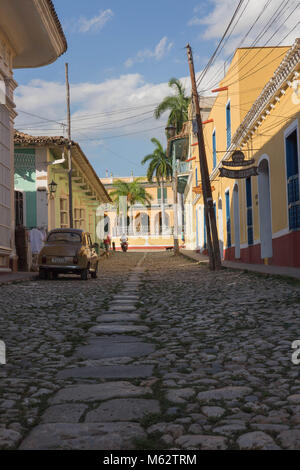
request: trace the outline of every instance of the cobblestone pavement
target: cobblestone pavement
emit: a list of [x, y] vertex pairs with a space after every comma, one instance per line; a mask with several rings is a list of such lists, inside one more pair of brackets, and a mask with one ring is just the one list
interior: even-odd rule
[[118, 253], [102, 263], [98, 279], [86, 282], [65, 277], [55, 281], [30, 281], [0, 287], [0, 339], [5, 340], [7, 351], [7, 365], [0, 365], [0, 449], [295, 449], [300, 448], [300, 367], [292, 363], [291, 342], [300, 338], [299, 323], [300, 286], [298, 282], [227, 270], [212, 273], [205, 267], [169, 253]]

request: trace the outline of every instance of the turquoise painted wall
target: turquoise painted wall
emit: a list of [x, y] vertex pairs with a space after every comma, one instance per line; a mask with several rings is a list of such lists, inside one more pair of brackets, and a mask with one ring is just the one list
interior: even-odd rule
[[14, 160], [15, 170], [14, 179], [15, 189], [24, 191], [26, 198], [26, 227], [29, 228], [36, 227], [37, 221], [36, 185], [36, 164], [35, 149], [29, 149], [15, 148]]

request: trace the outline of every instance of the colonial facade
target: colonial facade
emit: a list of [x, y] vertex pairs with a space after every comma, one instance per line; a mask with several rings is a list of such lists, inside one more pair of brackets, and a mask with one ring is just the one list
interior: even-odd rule
[[66, 40], [51, 0], [11, 0], [0, 2], [0, 273], [16, 267], [16, 257], [14, 239], [14, 168], [13, 139], [13, 125], [16, 115], [13, 94], [17, 84], [13, 78], [13, 68], [37, 67], [48, 64], [56, 60], [67, 48]]
[[[221, 253], [225, 259], [248, 262], [300, 267], [300, 237], [299, 158], [299, 130], [300, 108], [299, 76], [300, 70], [300, 41], [298, 39], [292, 47], [243, 49], [237, 50], [226, 76], [220, 84], [219, 92], [209, 117], [209, 122], [204, 127], [204, 135], [217, 221]], [[188, 209], [192, 214], [187, 225], [189, 235], [188, 248], [206, 251], [206, 233], [201, 183], [199, 179], [199, 158], [196, 138], [191, 131], [190, 140], [194, 161], [185, 196], [186, 201], [191, 200], [193, 206]], [[236, 150], [241, 150], [247, 160], [253, 159], [253, 166], [257, 167], [257, 176], [248, 176], [244, 178], [228, 178], [219, 176], [224, 162], [231, 161], [232, 153]]]
[[[124, 224], [118, 211], [117, 207], [111, 204], [104, 208], [103, 212], [104, 218], [104, 236], [109, 234], [116, 246], [116, 249], [120, 249], [120, 236], [125, 232], [128, 237], [130, 250], [137, 250], [141, 249], [158, 250], [173, 246], [173, 192], [171, 182], [164, 182], [164, 194], [162, 203], [162, 191], [160, 186], [155, 181], [150, 184], [145, 176], [141, 180], [141, 184], [152, 198], [150, 205], [145, 206], [138, 204], [128, 208], [127, 219]], [[101, 181], [109, 193], [114, 190], [113, 184], [118, 180], [129, 182], [134, 180], [133, 175], [132, 177], [108, 178], [101, 178]], [[165, 213], [165, 229], [163, 229], [163, 210]]]
[[[16, 225], [25, 227], [29, 229], [39, 227], [48, 230], [69, 227], [69, 194], [67, 148], [68, 140], [62, 137], [32, 136], [16, 131], [14, 137], [15, 151], [14, 155], [15, 163]], [[99, 205], [109, 203], [110, 199], [105, 189], [78, 143], [72, 142], [71, 150], [72, 162], [73, 224], [75, 228], [80, 228], [90, 233], [94, 242], [99, 240], [97, 236], [97, 209]]]

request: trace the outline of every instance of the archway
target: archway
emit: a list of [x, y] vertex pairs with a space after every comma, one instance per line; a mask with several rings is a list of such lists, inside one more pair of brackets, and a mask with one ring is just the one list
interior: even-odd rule
[[104, 217], [104, 236], [106, 236], [110, 234], [110, 219], [109, 217], [105, 212]]
[[258, 167], [258, 181], [259, 203], [260, 234], [261, 246], [261, 258], [268, 258], [272, 257], [273, 253], [272, 246], [272, 225], [271, 208], [270, 185], [269, 166], [268, 161], [265, 157], [260, 163]]
[[134, 225], [136, 234], [140, 234], [145, 235], [149, 234], [150, 225], [150, 221], [149, 216], [145, 213], [141, 212], [143, 213], [138, 213], [135, 217]]
[[160, 212], [156, 214], [155, 219], [155, 234], [157, 235], [161, 235], [162, 231], [162, 213]]
[[237, 183], [234, 187], [233, 194], [233, 199], [234, 219], [234, 227], [235, 247], [235, 258], [238, 259], [240, 258], [240, 224], [239, 203], [239, 190], [238, 185]]

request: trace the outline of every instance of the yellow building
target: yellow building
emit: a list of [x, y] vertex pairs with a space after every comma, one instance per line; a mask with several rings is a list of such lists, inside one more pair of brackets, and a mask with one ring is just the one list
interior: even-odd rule
[[[173, 247], [173, 228], [174, 224], [173, 217], [173, 194], [171, 182], [164, 182], [164, 201], [162, 207], [162, 200], [161, 189], [154, 180], [153, 183], [149, 183], [146, 177], [141, 177], [141, 184], [152, 198], [151, 204], [145, 206], [138, 204], [128, 208], [127, 215], [127, 221], [123, 222], [116, 207], [110, 204], [105, 207], [103, 211], [104, 218], [104, 236], [109, 234], [115, 244], [116, 249], [120, 249], [120, 237], [124, 232], [128, 237], [129, 250], [137, 250], [141, 249], [158, 250], [164, 249], [168, 247]], [[115, 189], [113, 185], [118, 179], [128, 183], [134, 181], [134, 176], [129, 177], [115, 177], [101, 178], [101, 182], [109, 193]], [[165, 228], [163, 228], [163, 210], [165, 213]]]
[[[296, 40], [292, 47], [237, 49], [227, 73], [219, 87], [219, 91], [204, 129], [205, 144], [219, 235], [221, 254], [225, 259], [257, 263], [266, 263], [287, 266], [300, 266], [300, 250], [299, 143], [300, 94], [299, 87], [300, 57], [300, 41]], [[186, 215], [188, 239], [187, 244], [189, 248], [206, 251], [206, 233], [204, 219], [204, 211], [199, 164], [199, 156], [196, 136], [190, 131], [190, 151], [192, 155], [192, 168], [185, 194], [186, 208]], [[232, 155], [235, 150], [242, 150], [246, 160], [254, 160], [252, 166], [257, 167], [257, 176], [249, 176], [245, 178], [229, 178], [220, 176], [220, 168], [237, 170], [233, 167], [229, 167]]]

